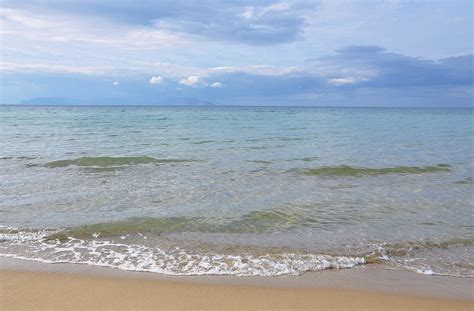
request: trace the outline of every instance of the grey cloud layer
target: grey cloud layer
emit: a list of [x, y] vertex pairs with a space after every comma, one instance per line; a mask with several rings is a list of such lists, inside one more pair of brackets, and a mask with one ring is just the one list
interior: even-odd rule
[[364, 71], [368, 72], [368, 78], [359, 83], [367, 87], [409, 87], [426, 86], [449, 85], [473, 85], [474, 59], [474, 55], [466, 55], [442, 59], [437, 61], [407, 56], [399, 54], [386, 52], [382, 47], [374, 46], [350, 46], [339, 50], [333, 55], [315, 60], [311, 60], [311, 62], [337, 65], [341, 67], [348, 68], [346, 74], [351, 75], [351, 69], [357, 76], [357, 72]]
[[[274, 85], [274, 92], [298, 92], [302, 90], [340, 87], [351, 88], [393, 88], [439, 86], [466, 86], [473, 85], [474, 55], [466, 55], [442, 59], [437, 61], [418, 58], [387, 52], [381, 47], [375, 46], [351, 46], [339, 50], [333, 55], [308, 61], [308, 67], [283, 75], [273, 76], [245, 73], [218, 74], [213, 77], [224, 81], [229, 85], [238, 85], [247, 90], [255, 88], [262, 91]], [[329, 83], [332, 79], [339, 79], [348, 83]], [[329, 68], [319, 72], [320, 68]]]
[[211, 40], [219, 40], [261, 45], [282, 43], [296, 40], [303, 31], [305, 23], [304, 13], [314, 8], [314, 4], [309, 1], [276, 2], [270, 1], [213, 1], [209, 0], [199, 1], [179, 0], [171, 1], [167, 0], [159, 1], [116, 1], [104, 0], [100, 1], [84, 0], [67, 1], [49, 0], [35, 0], [22, 2], [8, 0], [2, 1], [2, 5], [40, 12], [45, 11], [55, 11], [63, 14], [95, 16], [99, 18], [115, 20], [124, 23], [137, 24], [167, 30], [185, 33], [204, 37]]

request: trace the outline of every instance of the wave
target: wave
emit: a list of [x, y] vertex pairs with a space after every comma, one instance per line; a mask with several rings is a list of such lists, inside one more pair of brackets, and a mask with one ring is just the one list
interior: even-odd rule
[[250, 234], [266, 233], [287, 230], [292, 228], [310, 226], [317, 226], [318, 221], [302, 214], [290, 212], [285, 212], [277, 210], [269, 210], [265, 211], [253, 211], [236, 218], [213, 219], [196, 217], [154, 217], [133, 218], [125, 220], [107, 223], [101, 223], [79, 226], [70, 228], [66, 228], [47, 237], [52, 240], [64, 240], [71, 237], [74, 238], [87, 239], [95, 236], [108, 237], [115, 237], [127, 234], [144, 233], [156, 235], [160, 235], [165, 233], [188, 232], [217, 233], [239, 234], [252, 233]]
[[[363, 264], [382, 263], [393, 267], [425, 274], [434, 274], [467, 277], [473, 277], [474, 267], [469, 259], [469, 255], [474, 246], [474, 239], [465, 238], [463, 239], [404, 241], [397, 243], [365, 244], [352, 247], [350, 252], [330, 248], [321, 250], [321, 253], [307, 252], [288, 248], [254, 249], [250, 247], [226, 245], [210, 251], [209, 247], [185, 249], [169, 243], [162, 244], [166, 240], [157, 240], [146, 231], [114, 237], [97, 233], [81, 238], [69, 236], [62, 239], [52, 239], [59, 230], [32, 230], [2, 229], [0, 233], [0, 256], [42, 261], [51, 263], [62, 262], [86, 264], [113, 267], [128, 270], [153, 272], [176, 275], [205, 275], [209, 274], [246, 276], [297, 275], [309, 271], [316, 271], [334, 268], [349, 268]], [[456, 261], [448, 258], [443, 261], [432, 258], [442, 251], [456, 256]]]
[[205, 230], [212, 230], [211, 225], [205, 222], [203, 218], [193, 217], [145, 217], [141, 218], [133, 218], [125, 220], [107, 223], [100, 223], [63, 229], [45, 237], [50, 240], [65, 240], [69, 238], [89, 239], [95, 237], [117, 237], [125, 234], [148, 233], [159, 235], [163, 233], [174, 232], [193, 232]]
[[[309, 271], [349, 268], [364, 264], [381, 263], [391, 268], [398, 268], [425, 274], [449, 275], [463, 277], [472, 277], [473, 267], [469, 260], [458, 260], [446, 262], [432, 261], [433, 255], [440, 251], [455, 253], [459, 250], [473, 249], [474, 239], [465, 239], [409, 241], [391, 244], [367, 244], [352, 248], [350, 253], [327, 250], [320, 253], [297, 251], [286, 248], [264, 249], [253, 250], [252, 248], [226, 246], [210, 252], [208, 247], [187, 249], [174, 244], [170, 245], [159, 243], [148, 234], [125, 235], [118, 238], [95, 236], [90, 239], [84, 239], [69, 237], [63, 240], [50, 239], [52, 233], [58, 230], [10, 230], [0, 230], [0, 256], [54, 263], [73, 263], [112, 267], [127, 270], [152, 272], [173, 275], [222, 275], [255, 276], [299, 275]], [[448, 271], [443, 265], [449, 265]]]
[[363, 256], [367, 263], [384, 263], [397, 268], [423, 274], [434, 275], [446, 275], [460, 277], [474, 277], [474, 265], [471, 260], [474, 249], [474, 239], [470, 238], [455, 238], [446, 240], [431, 240], [407, 241], [396, 243], [385, 243], [372, 246], [377, 248], [373, 253]]
[[50, 263], [70, 263], [112, 267], [125, 270], [151, 272], [172, 275], [215, 275], [260, 276], [299, 275], [309, 271], [318, 271], [328, 269], [334, 269], [351, 268], [365, 263], [365, 259], [361, 257], [335, 256], [316, 254], [309, 254], [287, 253], [256, 255], [252, 254], [224, 254], [205, 252], [190, 252], [178, 247], [164, 249], [159, 246], [147, 246], [143, 244], [130, 244], [122, 243], [111, 240], [99, 239], [85, 240], [72, 238], [62, 241], [46, 239], [47, 233], [43, 234], [17, 231], [17, 232], [0, 234], [0, 238], [4, 241], [11, 241], [12, 249], [3, 244], [0, 248], [0, 256], [14, 258], [32, 260]]
[[326, 213], [319, 213], [320, 209], [315, 205], [288, 205], [277, 208], [264, 210], [250, 211], [238, 217], [187, 217], [183, 216], [177, 217], [138, 217], [112, 222], [99, 223], [66, 228], [47, 238], [64, 240], [70, 237], [85, 239], [95, 236], [110, 237], [138, 233], [147, 233], [158, 235], [165, 233], [188, 232], [241, 234], [258, 234], [287, 231], [292, 229], [305, 228], [313, 228], [329, 226], [336, 222], [348, 224], [352, 222], [365, 221], [370, 220], [365, 216], [349, 212], [342, 219]]
[[283, 162], [309, 162], [316, 161], [320, 159], [319, 157], [307, 157], [303, 158], [296, 158], [280, 160], [247, 160], [246, 162], [256, 163], [261, 164], [270, 164], [282, 161]]
[[250, 233], [254, 234], [265, 233], [269, 233], [277, 231], [283, 231], [295, 228], [303, 228], [316, 227], [322, 224], [321, 220], [314, 217], [308, 213], [310, 208], [309, 206], [297, 207], [289, 206], [285, 208], [274, 209], [255, 211], [251, 211], [243, 215], [238, 218], [221, 225], [217, 228], [218, 232], [229, 233]]
[[304, 174], [312, 176], [343, 176], [352, 177], [375, 176], [391, 174], [417, 174], [430, 173], [447, 172], [451, 171], [450, 166], [446, 164], [437, 164], [439, 165], [425, 166], [401, 166], [381, 168], [358, 168], [345, 165], [323, 167], [298, 170]]
[[459, 238], [457, 239], [452, 239], [439, 241], [431, 240], [409, 241], [387, 244], [387, 243], [377, 246], [377, 250], [369, 255], [365, 256], [368, 262], [378, 262], [380, 259], [383, 260], [387, 258], [403, 257], [408, 255], [417, 251], [431, 249], [442, 249], [446, 250], [453, 247], [474, 247], [474, 239], [463, 239]]
[[466, 177], [465, 179], [455, 182], [456, 184], [467, 185], [474, 185], [474, 178], [472, 177]]
[[103, 157], [83, 157], [74, 159], [70, 159], [60, 160], [49, 162], [43, 165], [44, 167], [53, 168], [72, 166], [88, 167], [105, 168], [126, 166], [130, 165], [147, 164], [179, 163], [186, 162], [192, 162], [196, 160], [178, 159], [158, 159], [151, 157], [147, 156], [129, 157], [111, 157], [105, 156]]

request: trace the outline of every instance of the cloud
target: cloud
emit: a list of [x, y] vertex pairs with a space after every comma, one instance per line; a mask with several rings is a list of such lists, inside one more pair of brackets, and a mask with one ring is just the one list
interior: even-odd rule
[[[224, 16], [215, 23], [211, 23], [211, 28], [206, 21], [195, 21], [185, 26], [194, 25], [193, 32], [212, 40], [233, 41], [254, 45], [269, 45], [290, 42], [297, 40], [304, 31], [305, 19], [304, 14], [304, 10], [296, 5], [294, 6], [289, 3], [283, 3], [264, 6], [257, 5], [243, 8], [234, 8], [234, 11], [242, 13], [228, 16]], [[306, 4], [306, 9], [310, 8], [310, 4]]]
[[199, 87], [221, 88], [224, 87], [224, 84], [218, 81], [211, 83], [206, 82], [201, 76], [196, 75], [192, 75], [188, 77], [179, 81], [180, 84], [195, 88]]
[[218, 82], [215, 82], [209, 85], [211, 86], [209, 87], [214, 88], [222, 88], [224, 85], [222, 83]]
[[0, 32], [3, 36], [9, 37], [9, 41], [18, 42], [22, 40], [36, 41], [50, 44], [69, 42], [105, 46], [115, 46], [123, 49], [140, 48], [142, 49], [180, 45], [190, 43], [190, 38], [181, 33], [172, 33], [163, 29], [158, 29], [151, 27], [123, 25], [116, 22], [88, 16], [66, 15], [56, 14], [48, 10], [38, 11], [26, 9], [10, 8], [0, 8], [0, 17], [2, 21], [2, 26]]
[[[117, 75], [141, 77], [148, 75], [150, 71], [159, 72], [168, 78], [171, 83], [177, 83], [195, 88], [201, 88], [205, 87], [216, 88], [224, 86], [229, 90], [239, 84], [254, 89], [241, 77], [259, 81], [263, 80], [277, 82], [282, 85], [284, 81], [299, 81], [300, 85], [294, 91], [299, 91], [302, 85], [306, 85], [306, 81], [310, 81], [314, 87], [331, 86], [344, 86], [344, 88], [370, 87], [375, 88], [394, 88], [447, 85], [473, 85], [474, 55], [466, 55], [434, 60], [413, 57], [389, 52], [379, 46], [350, 46], [338, 50], [334, 53], [327, 56], [309, 59], [305, 66], [274, 66], [264, 65], [220, 66], [208, 68], [186, 66], [175, 64], [144, 61], [129, 61], [126, 68], [100, 65], [90, 66], [73, 65], [73, 66], [50, 63], [0, 62], [0, 69], [7, 72], [50, 72], [91, 75]], [[158, 84], [163, 82], [163, 76], [151, 76], [149, 83]]]
[[202, 78], [200, 76], [194, 75], [192, 75], [188, 77], [179, 81], [179, 83], [188, 86], [193, 87], [197, 87], [204, 84], [207, 85], [207, 83], [203, 82]]
[[105, 75], [114, 73], [117, 70], [113, 68], [105, 66], [81, 66], [61, 65], [49, 63], [30, 63], [28, 64], [22, 63], [4, 62], [0, 62], [0, 70], [7, 72], [39, 72], [62, 73], [74, 74], [95, 75]]
[[[124, 25], [110, 20], [85, 16], [57, 14], [49, 10], [36, 10], [34, 5], [25, 9], [3, 7], [3, 1], [0, 10], [0, 36], [2, 40], [0, 47], [1, 59], [6, 63], [17, 64], [16, 69], [26, 69], [35, 65], [51, 65], [54, 70], [62, 68], [88, 68], [87, 71], [92, 68], [108, 67], [115, 70], [125, 66], [127, 70], [131, 69], [129, 63], [123, 61], [126, 54], [127, 59], [139, 59], [146, 53], [169, 50], [175, 47], [189, 45], [193, 40], [181, 33], [172, 33], [168, 31], [136, 25]], [[20, 2], [13, 3], [21, 6]]]
[[160, 31], [204, 37], [210, 40], [238, 42], [254, 45], [267, 45], [294, 41], [303, 33], [305, 24], [305, 14], [315, 7], [313, 1], [294, 0], [290, 1], [276, 2], [267, 0], [257, 1], [240, 0], [236, 1], [226, 1], [204, 0], [200, 1], [174, 0], [155, 1], [145, 0], [138, 5], [134, 1], [120, 0], [103, 0], [99, 2], [90, 0], [72, 0], [68, 1], [56, 0], [32, 0], [26, 4], [11, 0], [4, 0], [2, 5], [21, 8], [27, 11], [47, 12], [56, 15], [62, 14], [72, 17], [78, 16], [93, 19], [107, 20], [118, 23], [141, 27], [151, 28]]
[[361, 56], [378, 54], [386, 52], [384, 48], [379, 46], [371, 45], [363, 46], [353, 45], [351, 46], [347, 46], [336, 51], [342, 55], [346, 55]]
[[165, 80], [160, 76], [152, 76], [149, 81], [150, 84], [155, 85], [160, 84]]
[[330, 76], [328, 83], [334, 85], [351, 85], [356, 88], [359, 82], [364, 82], [363, 87], [391, 88], [418, 87], [448, 85], [473, 85], [474, 55], [469, 55], [433, 60], [414, 57], [388, 52], [380, 46], [350, 46], [339, 50], [334, 54], [326, 57], [310, 60], [314, 67], [326, 69], [326, 75]]
[[256, 65], [246, 66], [237, 67], [225, 66], [209, 68], [205, 74], [228, 73], [246, 73], [253, 74], [274, 76], [294, 74], [301, 73], [306, 71], [304, 68], [295, 66], [287, 66], [289, 67], [280, 66]]
[[[116, 79], [121, 81], [120, 89], [124, 97], [141, 95], [140, 102], [152, 102], [157, 99], [156, 92], [160, 92], [160, 100], [181, 96], [219, 103], [238, 104], [278, 104], [347, 105], [349, 100], [350, 105], [409, 106], [441, 106], [445, 105], [472, 106], [473, 67], [474, 55], [466, 55], [435, 60], [418, 58], [390, 52], [378, 46], [350, 46], [336, 51], [330, 55], [309, 60], [304, 66], [275, 66], [263, 65], [219, 66], [208, 68], [153, 62], [129, 62], [129, 71], [119, 76], [114, 70], [107, 71], [107, 67], [67, 66], [43, 64], [0, 63], [0, 68], [6, 77], [2, 81], [34, 81], [38, 90], [45, 89], [44, 84], [49, 83], [53, 85], [49, 90], [54, 93], [59, 83], [67, 84], [66, 80], [59, 77], [70, 77], [70, 87], [75, 89], [74, 79], [101, 81], [98, 83], [87, 83], [79, 93], [94, 86], [102, 97], [107, 97], [100, 92], [110, 92], [110, 88], [99, 89], [104, 85], [108, 85]], [[148, 87], [143, 82], [146, 77], [151, 84], [161, 83], [166, 76], [166, 84], [160, 89]], [[34, 96], [51, 96], [51, 94], [37, 92]], [[158, 72], [162, 75], [151, 76], [150, 72]], [[13, 94], [13, 89], [5, 88], [9, 94]], [[45, 81], [53, 81], [52, 77], [56, 77], [55, 84]], [[22, 96], [18, 91], [14, 96]]]
[[117, 81], [116, 81], [112, 83], [113, 85], [114, 86], [118, 86], [120, 83]]
[[369, 79], [365, 78], [346, 77], [344, 78], [335, 78], [328, 80], [328, 83], [332, 85], [338, 86], [342, 85], [353, 84], [364, 81], [366, 81]]

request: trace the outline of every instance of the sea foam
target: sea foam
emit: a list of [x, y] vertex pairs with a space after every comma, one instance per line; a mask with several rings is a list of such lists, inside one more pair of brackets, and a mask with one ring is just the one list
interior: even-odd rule
[[164, 250], [158, 246], [153, 247], [137, 244], [130, 244], [98, 239], [88, 240], [69, 238], [65, 241], [45, 239], [47, 233], [36, 234], [25, 232], [16, 232], [12, 233], [2, 233], [0, 240], [7, 242], [0, 246], [0, 256], [38, 261], [50, 263], [69, 263], [111, 267], [118, 268], [123, 270], [151, 272], [172, 275], [216, 275], [261, 276], [299, 275], [309, 271], [318, 271], [328, 269], [336, 269], [349, 268], [366, 263], [365, 259], [361, 257], [333, 256], [320, 254], [306, 254], [288, 253], [259, 255], [247, 254], [224, 254], [200, 252], [192, 252], [176, 247]]

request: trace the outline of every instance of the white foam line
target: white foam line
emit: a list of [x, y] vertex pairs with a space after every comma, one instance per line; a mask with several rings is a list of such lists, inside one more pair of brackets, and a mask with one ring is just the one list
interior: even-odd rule
[[289, 253], [277, 255], [252, 256], [247, 254], [242, 256], [217, 254], [190, 254], [178, 248], [167, 252], [157, 247], [152, 248], [141, 245], [128, 245], [120, 243], [115, 244], [109, 241], [85, 241], [77, 239], [70, 239], [63, 243], [41, 240], [17, 240], [9, 246], [24, 248], [25, 255], [6, 250], [9, 247], [4, 248], [5, 253], [0, 256], [39, 261], [50, 263], [66, 262], [101, 266], [112, 267], [130, 271], [142, 271], [159, 273], [171, 275], [227, 275], [250, 276], [298, 275], [308, 271], [316, 271], [328, 269], [335, 269], [350, 268], [365, 263], [364, 258], [338, 257], [311, 254], [301, 255]]

